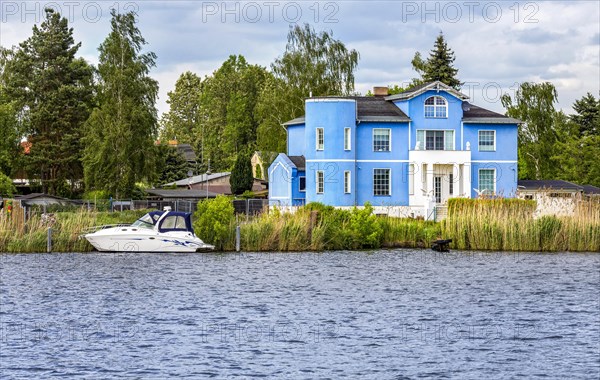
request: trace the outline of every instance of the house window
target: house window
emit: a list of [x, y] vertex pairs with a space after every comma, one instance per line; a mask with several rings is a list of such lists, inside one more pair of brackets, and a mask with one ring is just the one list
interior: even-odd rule
[[440, 96], [433, 96], [426, 99], [424, 109], [426, 118], [447, 118], [447, 100]]
[[388, 196], [391, 194], [390, 183], [391, 183], [390, 178], [390, 169], [374, 169], [373, 176], [373, 194], [376, 196]]
[[390, 145], [391, 135], [391, 129], [373, 129], [373, 151], [377, 152], [390, 151], [391, 149]]
[[454, 130], [417, 130], [417, 144], [420, 149], [431, 150], [454, 150]]
[[304, 176], [300, 176], [299, 179], [299, 191], [301, 192], [305, 192], [306, 190], [306, 177]]
[[351, 172], [349, 171], [344, 171], [344, 193], [348, 194], [351, 193]]
[[480, 130], [479, 133], [479, 151], [495, 151], [495, 131], [493, 130]]
[[449, 195], [451, 195], [452, 196], [454, 192], [454, 176], [451, 172], [449, 175]]
[[351, 129], [349, 128], [345, 128], [344, 131], [344, 150], [351, 150]]
[[495, 194], [495, 169], [479, 169], [479, 191], [483, 194]]
[[320, 170], [316, 171], [316, 193], [319, 194], [323, 194], [324, 192], [324, 171]]
[[324, 129], [322, 128], [316, 128], [316, 150], [324, 150]]

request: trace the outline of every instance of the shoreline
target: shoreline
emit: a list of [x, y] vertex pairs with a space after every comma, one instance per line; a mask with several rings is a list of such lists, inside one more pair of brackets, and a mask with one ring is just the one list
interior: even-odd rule
[[[209, 231], [213, 221], [193, 221], [196, 234], [207, 243], [215, 245], [218, 253], [235, 252], [235, 227], [240, 226], [240, 250], [244, 252], [324, 252], [328, 251], [401, 248], [430, 250], [431, 242], [438, 239], [452, 239], [449, 249], [461, 251], [548, 252], [600, 252], [600, 202], [582, 204], [575, 216], [562, 217], [552, 216], [533, 217], [535, 204], [528, 201], [509, 199], [451, 199], [448, 206], [448, 217], [440, 222], [372, 215], [370, 205], [362, 209], [342, 210], [318, 204], [307, 205], [293, 214], [281, 213], [276, 211], [237, 221], [232, 211], [219, 236], [198, 231]], [[50, 218], [33, 215], [25, 224], [22, 218], [0, 214], [0, 253], [47, 253], [48, 228], [52, 228], [52, 252], [71, 253], [93, 252], [94, 248], [81, 235], [90, 227], [109, 224], [131, 224], [149, 210], [110, 212], [80, 210], [75, 212], [58, 212]]]

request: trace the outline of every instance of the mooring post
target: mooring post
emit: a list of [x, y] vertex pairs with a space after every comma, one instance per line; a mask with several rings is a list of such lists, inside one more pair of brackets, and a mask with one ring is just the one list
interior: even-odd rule
[[236, 227], [236, 252], [240, 252], [241, 246], [240, 248], [241, 242], [241, 230], [239, 225], [237, 226]]
[[47, 231], [47, 252], [50, 253], [51, 253], [52, 249], [52, 229], [50, 226]]

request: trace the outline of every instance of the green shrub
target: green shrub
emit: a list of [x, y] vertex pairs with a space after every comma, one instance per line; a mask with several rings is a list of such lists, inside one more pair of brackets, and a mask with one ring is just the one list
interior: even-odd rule
[[232, 204], [231, 199], [225, 196], [217, 196], [215, 199], [203, 201], [198, 204], [196, 212], [194, 214], [194, 220], [193, 224], [196, 234], [204, 241], [210, 244], [215, 245], [216, 249], [222, 250], [229, 239], [234, 221], [234, 208]]

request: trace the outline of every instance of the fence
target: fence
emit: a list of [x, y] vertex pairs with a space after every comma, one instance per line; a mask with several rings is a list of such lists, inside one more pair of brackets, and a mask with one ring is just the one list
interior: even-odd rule
[[[16, 211], [22, 213], [22, 217], [26, 220], [33, 214], [37, 214], [74, 211], [84, 209], [88, 210], [114, 212], [132, 210], [151, 209], [162, 210], [166, 207], [170, 207], [172, 211], [177, 211], [193, 213], [196, 211], [198, 203], [203, 200], [152, 200], [104, 200], [73, 200], [50, 204], [38, 204], [24, 200], [22, 202], [14, 201]], [[268, 210], [268, 199], [244, 199], [242, 200], [231, 200], [236, 214], [243, 214], [247, 216], [256, 215], [264, 212]]]

